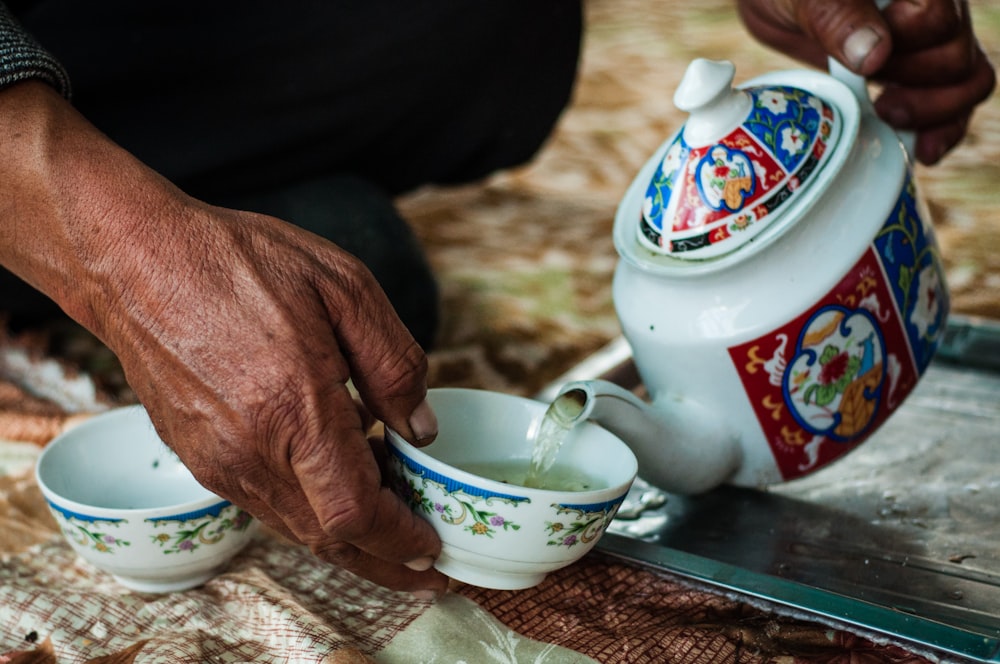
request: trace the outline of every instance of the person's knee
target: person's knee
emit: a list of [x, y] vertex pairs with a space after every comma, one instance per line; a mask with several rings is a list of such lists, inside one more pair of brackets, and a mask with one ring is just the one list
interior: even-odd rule
[[434, 54], [423, 56], [425, 66], [408, 81], [400, 84], [400, 109], [406, 109], [406, 117], [377, 137], [371, 151], [357, 163], [357, 171], [385, 186], [392, 193], [404, 192], [425, 184], [453, 184], [474, 182], [497, 171], [525, 164], [538, 154], [571, 100], [579, 62], [583, 25], [582, 9], [578, 0], [548, 0], [544, 2], [514, 2], [462, 5], [439, 26], [446, 36], [435, 36]]
[[332, 240], [342, 248], [359, 258], [372, 272], [386, 294], [400, 318], [420, 345], [427, 351], [433, 347], [439, 323], [439, 293], [437, 281], [425, 252], [409, 225], [400, 215], [389, 197], [375, 185], [356, 178], [341, 178], [336, 187], [352, 190], [348, 193], [343, 191], [337, 199], [351, 201], [337, 210], [341, 219], [333, 220], [328, 217], [328, 223], [317, 228], [314, 232]]

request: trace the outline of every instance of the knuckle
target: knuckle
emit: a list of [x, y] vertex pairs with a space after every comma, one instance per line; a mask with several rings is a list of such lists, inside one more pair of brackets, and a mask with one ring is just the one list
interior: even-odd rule
[[971, 47], [965, 40], [960, 42], [954, 42], [949, 51], [944, 57], [951, 62], [954, 69], [952, 75], [953, 79], [963, 80], [974, 79], [979, 75], [979, 70], [984, 61], [981, 53], [974, 43]]
[[996, 88], [997, 82], [997, 76], [996, 71], [985, 55], [979, 50], [977, 61], [974, 66], [977, 68], [981, 82], [979, 102], [984, 101], [991, 96]]
[[[424, 352], [414, 340], [402, 352], [384, 353], [380, 359], [379, 364], [385, 368], [385, 374], [388, 378], [384, 386], [384, 393], [389, 398], [410, 396], [416, 387], [423, 387], [423, 378], [428, 372], [428, 360]], [[414, 380], [416, 376], [420, 380]]]
[[959, 3], [950, 1], [928, 1], [924, 2], [903, 6], [903, 26], [908, 32], [921, 35], [922, 40], [936, 42], [948, 41], [960, 35], [965, 31], [966, 21], [965, 12], [960, 8]]
[[367, 501], [360, 497], [354, 496], [341, 496], [335, 507], [328, 514], [320, 516], [320, 525], [323, 531], [338, 540], [349, 542], [360, 540], [372, 533], [375, 526], [375, 512], [371, 510]]
[[823, 0], [805, 0], [798, 5], [797, 16], [800, 24], [813, 36], [823, 41], [827, 39], [838, 42], [848, 35], [860, 21], [856, 11], [846, 11], [844, 5]]
[[277, 391], [266, 405], [258, 409], [253, 428], [253, 437], [261, 446], [260, 455], [277, 465], [272, 469], [280, 474], [292, 473], [297, 458], [312, 455], [315, 445], [322, 443], [323, 438], [318, 430], [318, 419], [309, 415], [320, 411], [323, 406], [320, 396], [307, 390], [296, 390], [291, 387]]
[[362, 555], [359, 549], [345, 541], [335, 541], [335, 542], [316, 544], [311, 547], [312, 553], [322, 560], [329, 562], [348, 569], [354, 568]]
[[209, 447], [193, 447], [187, 444], [182, 451], [170, 446], [201, 485], [219, 496], [231, 500], [240, 495], [238, 479], [241, 472], [250, 468], [251, 462], [241, 451], [241, 446], [232, 444], [233, 438], [230, 432], [209, 429], [208, 436], [188, 432], [182, 435], [182, 439], [211, 438], [217, 443]]
[[264, 440], [272, 442], [290, 438], [307, 427], [307, 419], [297, 398], [291, 397], [286, 390], [281, 390], [266, 407], [259, 410], [257, 428]]
[[[353, 303], [359, 309], [363, 308], [373, 292], [380, 292], [381, 288], [371, 270], [357, 258], [346, 253], [336, 261], [335, 278], [347, 296], [344, 304]], [[364, 311], [354, 310], [355, 315], [365, 313]]]

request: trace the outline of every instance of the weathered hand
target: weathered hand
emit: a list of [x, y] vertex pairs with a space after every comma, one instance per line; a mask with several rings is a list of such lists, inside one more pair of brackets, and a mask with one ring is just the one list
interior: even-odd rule
[[916, 157], [923, 163], [934, 164], [964, 138], [974, 108], [990, 96], [997, 81], [995, 71], [975, 37], [967, 0], [894, 0], [880, 13], [872, 0], [738, 0], [740, 13], [749, 31], [760, 41], [787, 54], [823, 68], [831, 55], [850, 69], [884, 85], [875, 109], [894, 127], [917, 131]]
[[204, 206], [184, 207], [150, 221], [149, 228], [165, 229], [155, 248], [137, 249], [134, 238], [118, 269], [129, 285], [124, 299], [108, 310], [114, 321], [107, 339], [122, 361], [129, 381], [160, 431], [204, 485], [242, 506], [282, 533], [307, 544], [317, 555], [391, 587], [414, 589], [425, 585], [444, 590], [444, 581], [435, 572], [419, 574], [403, 565], [409, 562], [425, 570], [440, 548], [434, 531], [387, 488], [366, 436], [367, 426], [346, 385], [351, 378], [368, 410], [413, 441], [434, 436], [434, 421], [424, 402], [426, 366], [423, 352], [404, 329], [368, 269], [324, 240], [272, 218]]
[[[323, 239], [271, 217], [209, 206], [189, 198], [101, 135], [42, 83], [19, 84], [0, 95], [0, 118], [11, 154], [0, 165], [10, 196], [0, 203], [0, 261], [50, 295], [118, 354], [130, 382], [161, 435], [205, 486], [244, 508], [284, 535], [309, 546], [317, 555], [393, 589], [445, 591], [448, 579], [428, 567], [441, 548], [435, 532], [386, 486], [378, 459], [384, 455], [368, 441], [369, 412], [414, 442], [429, 442], [436, 434], [436, 418], [425, 403], [426, 357], [397, 317], [370, 272], [355, 259]], [[347, 383], [351, 380], [365, 406], [356, 405]]]

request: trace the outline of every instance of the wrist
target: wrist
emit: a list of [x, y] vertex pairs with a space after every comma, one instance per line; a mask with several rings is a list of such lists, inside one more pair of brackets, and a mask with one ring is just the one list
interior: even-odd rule
[[0, 180], [4, 185], [0, 201], [0, 263], [51, 298], [72, 317], [103, 339], [106, 308], [123, 298], [130, 265], [129, 254], [138, 252], [143, 239], [152, 242], [154, 238], [146, 228], [180, 193], [87, 122], [56, 90], [41, 81], [25, 81], [0, 91], [0, 154]]

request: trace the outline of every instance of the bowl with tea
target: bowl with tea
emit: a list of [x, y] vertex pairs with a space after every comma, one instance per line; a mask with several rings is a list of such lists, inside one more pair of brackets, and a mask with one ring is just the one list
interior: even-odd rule
[[385, 433], [390, 455], [390, 471], [395, 490], [438, 531], [443, 547], [434, 567], [453, 579], [482, 587], [517, 590], [539, 584], [547, 574], [577, 561], [596, 545], [630, 489], [637, 473], [637, 459], [621, 439], [589, 421], [570, 424], [572, 404], [562, 400], [558, 408], [535, 400], [491, 391], [457, 388], [441, 388], [428, 391], [428, 401], [438, 417], [439, 433], [434, 443], [417, 449], [389, 428]]

